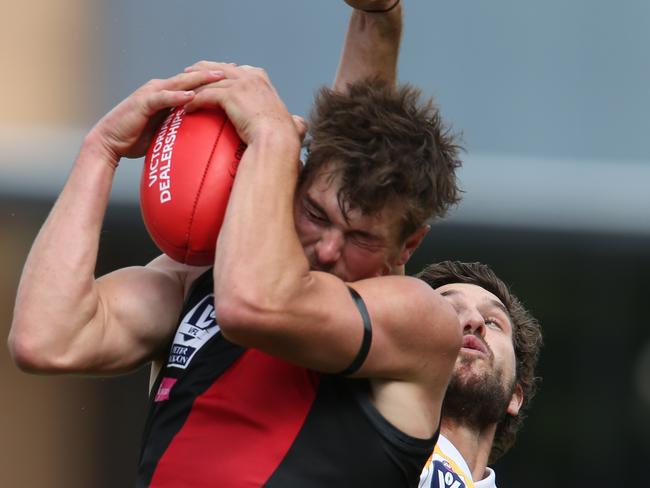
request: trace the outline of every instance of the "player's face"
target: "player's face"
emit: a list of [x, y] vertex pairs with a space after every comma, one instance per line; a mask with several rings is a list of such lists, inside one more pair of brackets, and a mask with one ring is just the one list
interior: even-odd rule
[[326, 173], [322, 172], [314, 177], [314, 181], [297, 192], [294, 213], [297, 232], [312, 270], [329, 272], [346, 281], [351, 281], [388, 274], [393, 267], [404, 264], [421, 239], [416, 240], [415, 236], [400, 244], [398, 240], [400, 225], [400, 210], [386, 207], [377, 215], [365, 215], [357, 210], [349, 210], [345, 216], [339, 205], [337, 194], [339, 183], [337, 178], [331, 179]]
[[[460, 283], [455, 283], [442, 286], [437, 289], [451, 304], [457, 312], [463, 331], [463, 341], [453, 372], [448, 395], [461, 397], [458, 400], [465, 404], [470, 401], [481, 402], [488, 411], [482, 411], [480, 415], [483, 419], [495, 422], [507, 413], [517, 415], [522, 399], [520, 389], [515, 385], [516, 371], [516, 361], [514, 352], [512, 323], [504, 305], [494, 294], [476, 285]], [[451, 398], [449, 403], [453, 405], [455, 398]]]

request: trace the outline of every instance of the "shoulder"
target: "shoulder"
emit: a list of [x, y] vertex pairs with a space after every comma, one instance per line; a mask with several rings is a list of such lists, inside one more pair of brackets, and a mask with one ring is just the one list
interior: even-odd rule
[[414, 386], [437, 405], [441, 401], [461, 344], [462, 336], [457, 314], [448, 301], [424, 282], [416, 278], [400, 276], [390, 276], [365, 280], [349, 284], [361, 295], [366, 304], [372, 324], [372, 344], [364, 370], [374, 377], [408, 383]]
[[456, 312], [448, 301], [426, 283], [416, 278], [403, 276], [389, 276], [365, 280], [349, 284], [353, 288], [363, 297], [372, 319], [376, 318], [382, 325], [379, 334], [386, 333], [392, 341], [398, 338], [412, 342], [424, 342], [421, 347], [429, 351], [449, 347], [453, 349], [460, 347], [460, 326]]
[[406, 433], [420, 437], [427, 437], [433, 433], [432, 426], [438, 425], [441, 404], [461, 343], [461, 332], [457, 314], [447, 300], [420, 279], [401, 276], [390, 276], [350, 283], [365, 300], [373, 326], [373, 343], [363, 369], [358, 373], [374, 377], [372, 383], [375, 406], [389, 421]]

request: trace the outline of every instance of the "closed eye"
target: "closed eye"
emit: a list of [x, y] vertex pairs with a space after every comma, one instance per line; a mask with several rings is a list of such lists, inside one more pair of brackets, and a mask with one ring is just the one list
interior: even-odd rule
[[329, 220], [324, 212], [307, 199], [303, 199], [303, 208], [308, 218], [314, 222], [321, 224], [325, 224], [329, 223]]
[[315, 222], [322, 223], [326, 223], [328, 222], [327, 218], [322, 215], [309, 210], [306, 210], [307, 215], [309, 219]]
[[351, 241], [357, 246], [371, 251], [375, 251], [381, 249], [383, 245], [380, 239], [375, 236], [368, 234], [364, 232], [353, 232], [348, 236]]

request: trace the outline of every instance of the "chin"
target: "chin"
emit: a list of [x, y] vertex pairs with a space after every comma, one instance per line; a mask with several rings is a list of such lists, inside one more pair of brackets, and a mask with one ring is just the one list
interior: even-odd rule
[[477, 382], [486, 381], [493, 376], [485, 365], [477, 364], [476, 358], [469, 358], [469, 360], [463, 360], [463, 358], [459, 358], [461, 362], [457, 364], [451, 376], [459, 380], [461, 382]]

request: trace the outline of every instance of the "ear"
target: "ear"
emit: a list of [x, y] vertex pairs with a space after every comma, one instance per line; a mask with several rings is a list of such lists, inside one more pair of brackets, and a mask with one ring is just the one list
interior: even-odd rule
[[523, 402], [524, 396], [521, 386], [517, 383], [515, 386], [514, 391], [512, 395], [506, 411], [509, 415], [513, 416], [517, 416]]
[[397, 260], [395, 264], [398, 266], [404, 265], [410, 258], [413, 253], [421, 243], [423, 239], [430, 229], [430, 225], [424, 225], [408, 236], [401, 250]]

